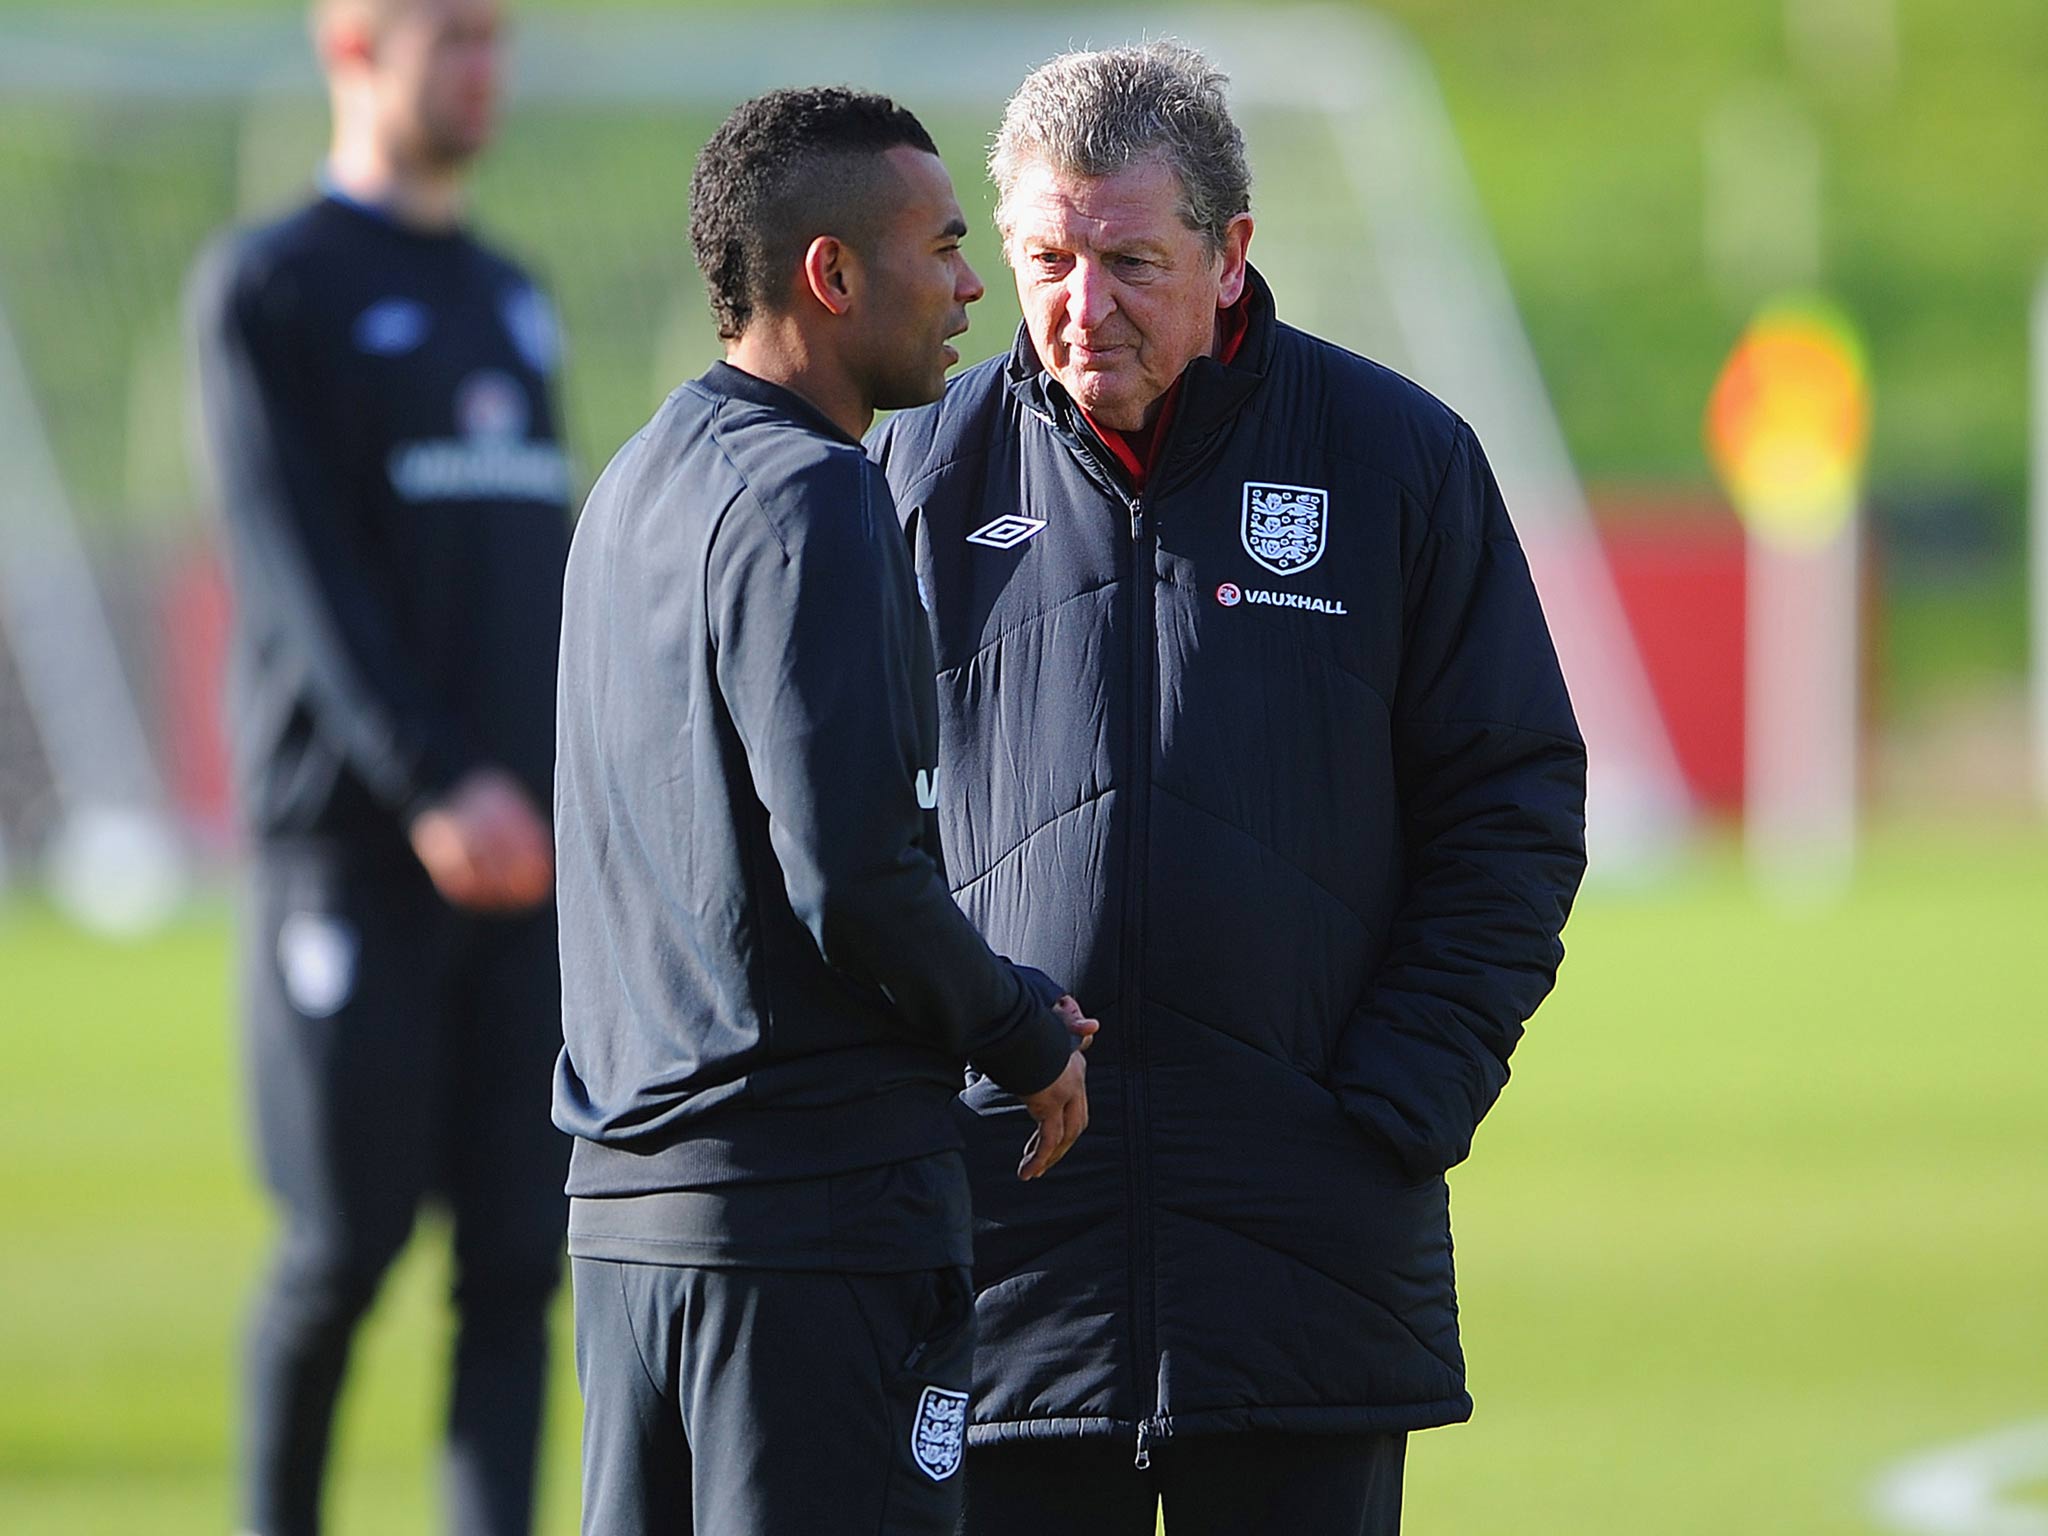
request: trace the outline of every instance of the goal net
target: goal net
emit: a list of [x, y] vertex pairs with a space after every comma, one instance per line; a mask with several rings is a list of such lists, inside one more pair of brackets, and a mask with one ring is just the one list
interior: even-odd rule
[[[1253, 158], [1257, 260], [1290, 321], [1407, 371], [1467, 416], [1488, 448], [1532, 561], [1591, 748], [1594, 860], [1609, 871], [1650, 863], [1685, 827], [1688, 797], [1593, 534], [1582, 494], [1430, 71], [1405, 37], [1370, 14], [1323, 8], [953, 15], [910, 9], [816, 14], [751, 7], [676, 15], [547, 12], [521, 11], [504, 135], [477, 177], [477, 222], [543, 274], [559, 301], [568, 343], [564, 415], [581, 468], [591, 475], [672, 386], [718, 353], [687, 245], [687, 178], [694, 151], [733, 103], [770, 85], [845, 80], [898, 94], [933, 128], [971, 214], [970, 254], [991, 285], [963, 349], [971, 359], [1006, 347], [1018, 313], [1002, 271], [979, 161], [1008, 94], [1029, 68], [1062, 49], [1173, 35], [1203, 48], [1227, 71]], [[210, 682], [219, 660], [221, 609], [208, 558], [214, 523], [192, 463], [180, 299], [190, 261], [214, 229], [282, 209], [308, 188], [325, 140], [324, 105], [297, 10], [280, 16], [0, 16], [0, 407], [0, 841], [18, 878], [51, 858], [121, 923], [143, 922], [175, 886], [165, 829], [185, 848], [219, 849], [226, 812]]]

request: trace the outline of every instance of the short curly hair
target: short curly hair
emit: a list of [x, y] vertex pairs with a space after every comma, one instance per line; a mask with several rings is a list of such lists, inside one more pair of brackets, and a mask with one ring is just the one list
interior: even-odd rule
[[914, 115], [887, 96], [841, 87], [777, 89], [740, 104], [713, 135], [698, 158], [691, 184], [690, 237], [721, 339], [736, 340], [760, 311], [775, 309], [812, 239], [829, 232], [860, 247], [872, 236], [883, 200], [881, 154], [902, 146], [937, 155], [934, 141]]
[[1111, 175], [1138, 161], [1155, 157], [1170, 168], [1180, 181], [1182, 222], [1205, 237], [1212, 252], [1220, 249], [1232, 218], [1249, 211], [1251, 178], [1243, 136], [1230, 114], [1225, 91], [1228, 78], [1195, 48], [1164, 39], [1101, 51], [1075, 51], [1055, 57], [1029, 74], [1008, 102], [989, 157], [989, 170], [999, 192], [997, 222], [1007, 244], [1012, 228], [1008, 202], [1022, 170], [1034, 163], [1095, 179]]

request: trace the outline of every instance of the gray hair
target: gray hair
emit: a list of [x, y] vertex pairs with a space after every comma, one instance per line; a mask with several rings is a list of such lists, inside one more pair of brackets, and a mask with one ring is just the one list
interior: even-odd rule
[[1250, 208], [1250, 177], [1243, 137], [1230, 115], [1224, 89], [1228, 78], [1197, 50], [1169, 39], [1107, 50], [1070, 52], [1054, 58], [1028, 75], [1008, 103], [989, 156], [988, 168], [999, 192], [996, 220], [1007, 244], [1012, 227], [1008, 202], [1020, 174], [1033, 163], [1092, 178], [1109, 176], [1138, 161], [1157, 158], [1176, 174], [1182, 190], [1181, 217], [1188, 227], [1203, 234], [1213, 250], [1220, 248], [1231, 220]]

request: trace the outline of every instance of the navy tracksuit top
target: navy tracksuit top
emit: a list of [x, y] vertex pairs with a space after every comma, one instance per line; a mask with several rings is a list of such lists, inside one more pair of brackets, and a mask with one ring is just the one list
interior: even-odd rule
[[1023, 1093], [1047, 1087], [1067, 1064], [1071, 1042], [1048, 1005], [1062, 989], [993, 955], [949, 897], [938, 858], [931, 648], [888, 488], [858, 445], [795, 394], [722, 363], [676, 390], [601, 476], [578, 525], [569, 562], [561, 659], [556, 807], [565, 1043], [556, 1078], [554, 1122], [575, 1137], [569, 1193], [596, 1197], [829, 1176], [953, 1149], [963, 1057]]
[[331, 194], [268, 226], [241, 232], [216, 246], [198, 267], [189, 304], [213, 461], [219, 475], [236, 598], [228, 704], [244, 815], [258, 837], [324, 836], [360, 854], [407, 858], [404, 823], [473, 766], [508, 768], [543, 809], [550, 801], [560, 585], [569, 542], [569, 465], [558, 440], [553, 389], [558, 346], [550, 304], [524, 272], [465, 233], [416, 231]]
[[870, 440], [901, 509], [928, 604], [939, 676], [941, 824], [959, 902], [997, 948], [1061, 976], [1104, 1027], [1090, 1055], [1091, 1127], [1054, 1176], [1025, 1189], [1002, 1177], [1021, 1111], [993, 1082], [968, 1087], [981, 1324], [973, 1439], [1230, 1431], [1391, 1431], [1451, 1422], [1469, 1414], [1454, 1295], [1445, 1179], [1506, 1080], [1508, 1053], [1555, 978], [1565, 921], [1583, 869], [1583, 748], [1521, 549], [1477, 441], [1452, 411], [1391, 371], [1284, 325], [1255, 272], [1247, 334], [1232, 364], [1194, 362], [1144, 492], [1135, 495], [1021, 332], [1013, 353], [964, 372], [939, 404], [893, 417]]

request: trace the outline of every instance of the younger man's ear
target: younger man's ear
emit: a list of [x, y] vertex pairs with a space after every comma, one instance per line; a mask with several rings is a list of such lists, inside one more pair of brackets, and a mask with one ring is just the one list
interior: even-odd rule
[[848, 312], [858, 280], [857, 259], [849, 246], [837, 237], [822, 234], [814, 239], [805, 252], [802, 269], [805, 284], [814, 300], [835, 316]]

